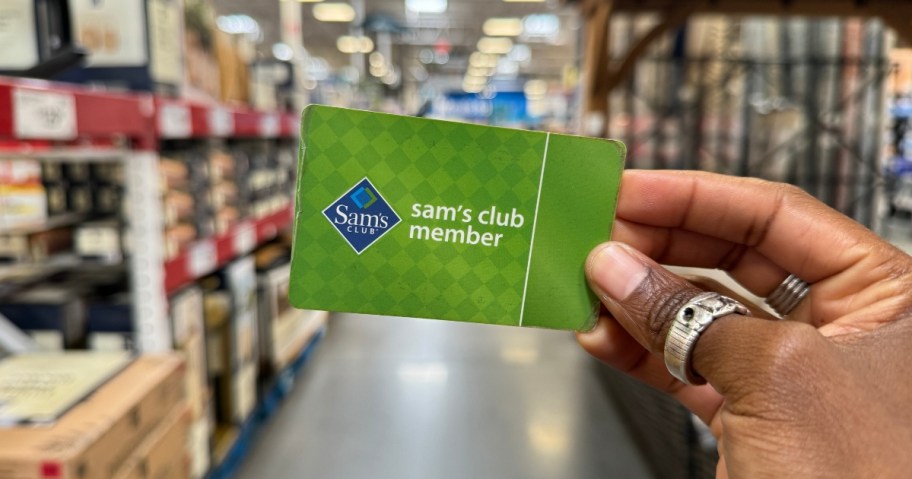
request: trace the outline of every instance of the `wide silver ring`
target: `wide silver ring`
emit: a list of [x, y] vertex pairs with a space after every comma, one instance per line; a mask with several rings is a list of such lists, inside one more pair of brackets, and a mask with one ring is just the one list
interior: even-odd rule
[[749, 315], [749, 310], [744, 305], [735, 300], [715, 292], [707, 292], [699, 294], [683, 305], [677, 313], [668, 331], [664, 347], [664, 358], [666, 367], [673, 376], [686, 384], [696, 385], [705, 384], [706, 380], [694, 372], [691, 365], [692, 354], [699, 337], [715, 319], [732, 314]]
[[805, 296], [809, 293], [810, 285], [793, 274], [787, 277], [764, 301], [779, 315], [785, 317], [793, 311]]

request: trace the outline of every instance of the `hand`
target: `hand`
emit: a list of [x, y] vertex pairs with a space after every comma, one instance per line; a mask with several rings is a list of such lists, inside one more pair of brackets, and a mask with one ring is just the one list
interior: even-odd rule
[[[709, 425], [720, 444], [717, 477], [911, 477], [912, 468], [912, 259], [853, 221], [832, 210], [795, 187], [756, 180], [693, 172], [628, 171], [623, 178], [613, 242], [595, 248], [586, 265], [588, 280], [607, 308], [594, 330], [577, 336], [584, 349], [612, 366], [676, 398]], [[662, 354], [667, 329], [677, 310], [701, 290], [663, 268], [657, 263], [721, 269], [754, 294], [765, 298], [792, 272], [812, 285], [809, 294], [784, 322], [732, 315], [714, 321], [699, 339], [693, 354], [693, 369], [710, 383], [692, 387], [675, 380], [665, 368]]]

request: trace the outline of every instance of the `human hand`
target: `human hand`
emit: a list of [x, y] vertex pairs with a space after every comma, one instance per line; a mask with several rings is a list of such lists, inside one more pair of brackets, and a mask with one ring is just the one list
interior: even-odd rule
[[[594, 330], [577, 336], [584, 349], [612, 366], [676, 398], [709, 425], [720, 444], [717, 477], [909, 477], [912, 473], [912, 309], [912, 258], [795, 187], [763, 181], [694, 172], [627, 171], [623, 177], [613, 241], [595, 249], [586, 264], [588, 280], [607, 308]], [[657, 264], [721, 269], [754, 294], [765, 298], [791, 273], [811, 283], [810, 293], [783, 322], [733, 315], [716, 319], [698, 339], [691, 365], [709, 383], [701, 386], [686, 385], [669, 374], [663, 360], [664, 341], [670, 323], [679, 309], [701, 290]]]

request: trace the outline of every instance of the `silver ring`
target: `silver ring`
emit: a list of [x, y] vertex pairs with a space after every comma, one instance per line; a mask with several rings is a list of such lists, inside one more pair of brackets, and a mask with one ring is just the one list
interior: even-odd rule
[[668, 331], [664, 347], [664, 358], [666, 367], [673, 376], [686, 384], [696, 385], [705, 384], [706, 380], [694, 372], [691, 366], [692, 353], [700, 336], [715, 319], [732, 314], [750, 315], [750, 311], [738, 301], [714, 292], [706, 292], [697, 295], [682, 306], [676, 315]]
[[787, 277], [766, 299], [765, 301], [775, 312], [784, 317], [791, 313], [809, 292], [810, 285], [793, 274]]

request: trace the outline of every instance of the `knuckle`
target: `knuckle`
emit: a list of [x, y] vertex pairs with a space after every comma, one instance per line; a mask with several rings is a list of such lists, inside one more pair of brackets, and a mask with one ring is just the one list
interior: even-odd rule
[[665, 270], [657, 270], [653, 269], [640, 286], [633, 294], [627, 304], [627, 310], [635, 316], [641, 318], [640, 324], [642, 336], [646, 345], [654, 352], [661, 352], [664, 348], [665, 338], [671, 323], [678, 311], [690, 300], [701, 291], [686, 281]]
[[761, 353], [766, 357], [764, 373], [777, 382], [795, 382], [799, 383], [809, 369], [822, 360], [821, 348], [825, 343], [819, 332], [810, 325], [802, 323], [785, 321], [779, 323], [768, 336], [765, 344], [761, 349]]
[[781, 195], [784, 200], [794, 200], [798, 199], [802, 200], [812, 198], [807, 192], [797, 186], [786, 183], [778, 183], [770, 182], [776, 193]]

